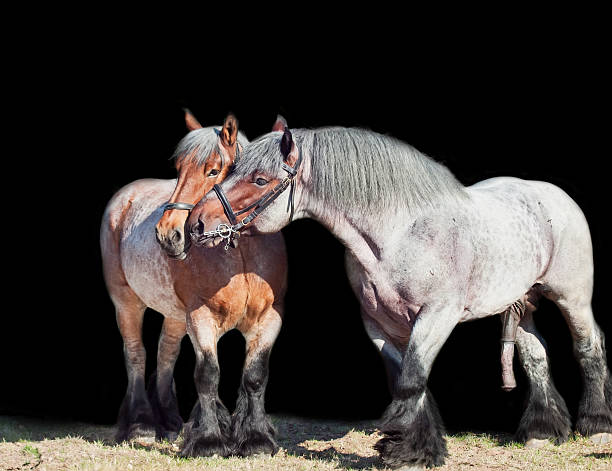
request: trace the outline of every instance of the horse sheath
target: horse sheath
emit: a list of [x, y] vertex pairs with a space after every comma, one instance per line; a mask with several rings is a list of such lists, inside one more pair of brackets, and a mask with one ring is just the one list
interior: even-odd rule
[[513, 370], [513, 361], [515, 344], [518, 325], [526, 309], [526, 304], [521, 298], [510, 306], [510, 308], [501, 314], [503, 326], [501, 342], [502, 344], [501, 363], [502, 367], [502, 389], [505, 391], [512, 391], [516, 386], [516, 382]]

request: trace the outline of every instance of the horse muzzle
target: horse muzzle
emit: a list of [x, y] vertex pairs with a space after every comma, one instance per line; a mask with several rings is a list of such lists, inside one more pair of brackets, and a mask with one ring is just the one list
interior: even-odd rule
[[169, 258], [180, 260], [184, 260], [190, 247], [190, 240], [184, 236], [183, 230], [173, 229], [165, 234], [156, 228], [156, 238], [161, 247]]
[[240, 232], [230, 225], [223, 223], [218, 224], [214, 230], [208, 231], [205, 230], [205, 226], [202, 220], [200, 218], [190, 229], [190, 235], [191, 239], [196, 245], [210, 248], [215, 247], [225, 241], [225, 250], [229, 250], [229, 247], [236, 248], [238, 247], [238, 240], [240, 237]]

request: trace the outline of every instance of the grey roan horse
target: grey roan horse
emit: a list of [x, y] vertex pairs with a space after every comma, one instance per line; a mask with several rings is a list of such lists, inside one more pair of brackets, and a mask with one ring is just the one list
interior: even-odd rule
[[[571, 331], [584, 386], [575, 427], [578, 432], [605, 442], [612, 431], [612, 380], [607, 366], [603, 333], [594, 321], [591, 305], [593, 282], [593, 258], [589, 229], [583, 213], [568, 195], [552, 184], [511, 178], [493, 178], [465, 188], [444, 166], [398, 140], [366, 130], [338, 128], [292, 130], [275, 125], [274, 131], [246, 145], [241, 161], [214, 194], [204, 196], [186, 221], [196, 243], [214, 247], [240, 230], [244, 235], [277, 232], [294, 218], [314, 218], [326, 227], [347, 247], [346, 266], [352, 288], [360, 302], [366, 330], [381, 352], [394, 385], [393, 400], [382, 417], [383, 438], [375, 445], [385, 463], [393, 467], [411, 465], [418, 468], [442, 465], [447, 454], [441, 418], [426, 384], [434, 359], [457, 323], [505, 312], [519, 300], [525, 309], [516, 333], [519, 356], [529, 381], [529, 399], [517, 432], [518, 440], [549, 439], [562, 443], [571, 433], [571, 420], [564, 401], [552, 382], [545, 344], [534, 325], [532, 314], [541, 295], [557, 304]], [[235, 213], [246, 214], [239, 221]]]

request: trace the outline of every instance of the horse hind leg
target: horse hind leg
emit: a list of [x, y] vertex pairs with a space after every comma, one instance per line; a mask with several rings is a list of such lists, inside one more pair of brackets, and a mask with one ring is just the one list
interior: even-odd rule
[[594, 320], [590, 302], [572, 302], [563, 297], [553, 298], [561, 310], [570, 328], [574, 346], [574, 353], [579, 365], [583, 381], [583, 393], [579, 404], [576, 430], [583, 436], [590, 437], [595, 442], [608, 442], [612, 440], [612, 377], [607, 364], [604, 334]]
[[[576, 425], [576, 429], [582, 436], [590, 436], [597, 440], [609, 440], [612, 436], [612, 380], [606, 359], [604, 336], [594, 319], [591, 305], [593, 288], [593, 252], [588, 226], [584, 217], [572, 202], [563, 218], [567, 221], [561, 235], [556, 242], [554, 254], [545, 273], [542, 277], [542, 294], [554, 302], [560, 309], [570, 329], [573, 341], [574, 353], [579, 365], [583, 381], [583, 392], [579, 405]], [[554, 216], [550, 223], [554, 228], [555, 220]]]
[[180, 415], [173, 376], [175, 364], [180, 351], [181, 342], [186, 333], [186, 327], [185, 322], [176, 320], [166, 317], [163, 322], [162, 329], [158, 344], [157, 367], [155, 372], [150, 376], [147, 387], [147, 392], [152, 406], [156, 424], [156, 435], [158, 440], [166, 440], [173, 441], [177, 439], [183, 425], [183, 419]]
[[128, 287], [124, 287], [120, 296], [112, 296], [116, 309], [116, 317], [119, 329], [123, 338], [125, 362], [128, 379], [127, 390], [119, 411], [118, 420], [118, 430], [116, 438], [118, 442], [127, 440], [152, 441], [155, 437], [155, 422], [153, 412], [145, 390], [145, 370], [146, 354], [141, 334], [144, 314], [146, 307], [134, 293]]
[[525, 312], [520, 321], [516, 334], [516, 343], [520, 362], [526, 374], [529, 384], [529, 388], [527, 406], [520, 421], [516, 434], [517, 441], [526, 443], [528, 447], [538, 447], [550, 439], [559, 445], [568, 439], [571, 431], [570, 417], [565, 402], [554, 386], [550, 372], [550, 367], [546, 344], [536, 328], [533, 318], [536, 303], [527, 302]]

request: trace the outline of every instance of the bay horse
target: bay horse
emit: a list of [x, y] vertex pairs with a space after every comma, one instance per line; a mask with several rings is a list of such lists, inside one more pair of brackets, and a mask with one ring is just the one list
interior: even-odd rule
[[[239, 133], [236, 119], [230, 114], [222, 127], [202, 127], [188, 111], [185, 117], [190, 131], [179, 144], [174, 156], [178, 173], [178, 180], [137, 180], [118, 191], [106, 206], [101, 229], [101, 247], [105, 282], [116, 311], [116, 318], [123, 341], [128, 384], [118, 417], [118, 440], [151, 440], [156, 438], [176, 439], [183, 425], [175, 394], [173, 371], [183, 336], [188, 333], [195, 350], [196, 364], [194, 376], [198, 399], [184, 428], [183, 456], [246, 455], [262, 452], [274, 454], [278, 448], [274, 436], [274, 430], [264, 410], [264, 393], [267, 381], [269, 353], [281, 327], [287, 270], [286, 250], [281, 233], [250, 238], [233, 251], [221, 253], [196, 247], [190, 250], [183, 234], [183, 227], [190, 208], [216, 183], [223, 179], [248, 141]], [[223, 334], [236, 327], [246, 339], [246, 356], [236, 408], [231, 416], [218, 396], [219, 368], [216, 343]], [[147, 306], [163, 314], [164, 320], [158, 346], [157, 367], [145, 389], [145, 351], [141, 334], [144, 313]]]
[[192, 238], [198, 245], [213, 246], [239, 235], [273, 234], [297, 218], [315, 218], [346, 246], [346, 268], [352, 289], [359, 300], [366, 331], [380, 351], [393, 385], [392, 399], [381, 420], [383, 436], [375, 446], [384, 462], [391, 467], [411, 466], [417, 469], [442, 465], [448, 453], [440, 414], [426, 383], [436, 355], [458, 323], [512, 311], [518, 303], [521, 316], [516, 332], [517, 352], [530, 384], [527, 405], [515, 436], [522, 442], [551, 439], [560, 444], [571, 434], [571, 421], [565, 402], [552, 382], [546, 344], [534, 325], [533, 314], [541, 295], [556, 303], [569, 326], [584, 385], [575, 426], [579, 433], [604, 443], [612, 437], [612, 379], [607, 365], [603, 333], [595, 322], [591, 306], [594, 270], [591, 239], [587, 222], [578, 205], [558, 187], [548, 183], [503, 177], [489, 179], [465, 188], [446, 167], [399, 140], [367, 130], [346, 128], [290, 129], [282, 125], [246, 146], [241, 159], [215, 193], [203, 197], [186, 220]]

